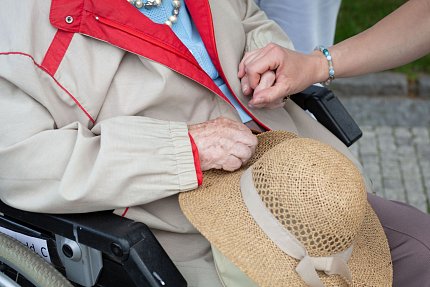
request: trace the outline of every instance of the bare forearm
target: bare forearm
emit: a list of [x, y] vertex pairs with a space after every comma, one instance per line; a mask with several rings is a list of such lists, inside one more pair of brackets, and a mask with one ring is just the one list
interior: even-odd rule
[[391, 14], [380, 21], [371, 28], [330, 48], [337, 77], [347, 77], [385, 70], [405, 64], [423, 56], [430, 52], [430, 0], [410, 0]]
[[[402, 6], [369, 29], [357, 35], [329, 48], [332, 59], [336, 77], [350, 77], [385, 70], [405, 64], [421, 57], [430, 52], [430, 0], [410, 0]], [[275, 44], [270, 44], [265, 47], [245, 54], [239, 66], [238, 76], [241, 80], [242, 88], [245, 95], [253, 95], [249, 103], [255, 108], [270, 107], [284, 97], [301, 91], [312, 84], [326, 81], [329, 76], [329, 66], [326, 57], [319, 51], [314, 51], [311, 55], [298, 53]], [[261, 90], [258, 86], [262, 84], [262, 76], [267, 70], [275, 71], [276, 79], [272, 87], [266, 88], [264, 82]]]

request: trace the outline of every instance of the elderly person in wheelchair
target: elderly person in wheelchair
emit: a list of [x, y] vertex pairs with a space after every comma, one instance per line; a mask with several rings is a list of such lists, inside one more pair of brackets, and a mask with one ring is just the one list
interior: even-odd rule
[[[292, 49], [292, 44], [279, 27], [259, 10], [253, 0], [222, 1], [95, 0], [17, 1], [7, 0], [0, 12], [0, 107], [2, 123], [0, 127], [0, 192], [4, 225], [12, 225], [10, 218], [18, 220], [21, 229], [26, 230], [28, 220], [40, 236], [46, 234], [34, 213], [49, 213], [41, 216], [49, 232], [56, 234], [54, 243], [67, 276], [77, 269], [72, 281], [84, 286], [134, 286], [249, 286], [253, 284], [263, 286], [391, 286], [425, 286], [430, 280], [426, 271], [429, 254], [425, 239], [409, 233], [406, 218], [426, 227], [428, 223], [417, 210], [365, 194], [372, 192], [370, 183], [360, 176], [361, 167], [343, 142], [285, 95], [264, 108], [248, 104], [252, 97], [249, 90], [243, 89], [237, 76], [239, 64], [245, 54], [274, 43]], [[337, 172], [351, 171], [341, 183], [353, 182], [350, 192], [343, 190], [343, 199], [336, 196], [336, 187], [320, 192], [325, 200], [314, 202], [315, 197], [304, 199], [302, 193], [294, 197], [299, 209], [289, 215], [309, 223], [292, 226], [282, 219], [286, 214], [273, 211], [265, 215], [280, 229], [272, 235], [257, 218], [254, 230], [239, 241], [231, 240], [216, 220], [225, 220], [226, 228], [233, 229], [242, 218], [249, 220], [248, 205], [225, 205], [219, 209], [205, 209], [214, 199], [194, 205], [192, 195], [204, 194], [214, 186], [225, 182], [238, 191], [239, 181], [229, 183], [230, 175], [239, 176], [262, 161], [270, 165], [265, 152], [275, 159], [278, 144], [293, 151], [304, 159], [310, 154], [320, 158], [321, 153], [305, 149], [309, 145], [343, 160]], [[254, 91], [273, 85], [275, 78], [273, 71], [266, 71]], [[303, 203], [313, 204], [318, 211], [326, 209], [332, 213], [319, 222]], [[104, 211], [110, 214], [112, 209], [116, 215], [112, 223], [89, 212]], [[258, 136], [254, 135], [269, 130], [287, 131], [289, 136]], [[310, 138], [318, 142], [299, 141], [297, 145], [280, 144], [295, 137]], [[342, 211], [348, 221], [328, 221], [334, 211]], [[247, 189], [261, 191], [261, 183], [248, 179]], [[82, 260], [96, 262], [96, 267], [82, 270]], [[147, 261], [155, 255], [168, 255], [169, 260]], [[304, 239], [312, 235], [323, 242], [319, 245]], [[238, 254], [247, 245], [261, 248]], [[270, 247], [272, 256], [255, 256]], [[334, 166], [326, 157], [329, 167], [314, 170], [323, 173]], [[347, 231], [334, 228], [333, 222], [341, 222]], [[294, 182], [308, 182], [312, 172]], [[209, 225], [216, 223], [217, 229], [207, 229], [201, 219]], [[276, 205], [269, 197], [260, 204]], [[333, 181], [333, 177], [314, 182], [320, 184]], [[122, 280], [122, 271], [135, 278]], [[282, 204], [292, 203], [277, 193]], [[236, 206], [246, 212], [233, 215]], [[279, 259], [281, 270], [272, 269]], [[67, 224], [68, 229], [57, 227], [57, 223]], [[96, 226], [104, 231], [88, 232]], [[236, 230], [246, 229], [247, 225], [239, 225]], [[261, 144], [271, 148], [262, 152]], [[125, 229], [138, 230], [129, 235]], [[106, 230], [116, 233], [115, 239]], [[287, 162], [290, 155], [281, 157]], [[287, 190], [298, 191], [297, 186]]]

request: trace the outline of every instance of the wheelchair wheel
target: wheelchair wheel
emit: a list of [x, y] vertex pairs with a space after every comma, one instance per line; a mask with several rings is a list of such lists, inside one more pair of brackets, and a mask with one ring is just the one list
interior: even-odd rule
[[[29, 249], [20, 242], [0, 232], [0, 262], [1, 262], [16, 271], [16, 272], [37, 287], [66, 287], [73, 286], [62, 274], [38, 255]], [[21, 286], [4, 273], [0, 272], [0, 286]]]

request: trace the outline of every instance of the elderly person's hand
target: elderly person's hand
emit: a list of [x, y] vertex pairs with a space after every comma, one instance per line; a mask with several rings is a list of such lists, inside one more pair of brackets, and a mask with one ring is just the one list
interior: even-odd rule
[[[264, 91], [266, 89], [271, 87], [275, 84], [276, 76], [275, 72], [271, 70], [267, 70], [260, 75], [259, 83], [254, 90], [250, 89], [250, 84], [246, 75], [242, 78], [241, 83], [243, 91], [246, 96], [250, 96], [252, 94], [259, 95], [260, 91]], [[263, 107], [271, 109], [282, 107], [285, 104], [282, 97], [271, 98], [267, 101], [264, 102], [264, 105], [257, 102], [255, 102], [259, 99], [253, 96], [248, 105], [252, 108], [258, 108]]]
[[[250, 106], [256, 108], [269, 108], [278, 107], [284, 98], [292, 94], [298, 93], [325, 76], [320, 74], [327, 70], [323, 65], [327, 65], [327, 61], [317, 52], [308, 55], [296, 52], [272, 43], [263, 48], [246, 53], [239, 66], [238, 76], [241, 80], [242, 89], [244, 94], [253, 98], [248, 102]], [[274, 78], [266, 74], [269, 71], [274, 74]]]
[[256, 136], [252, 134], [251, 130], [243, 124], [226, 118], [221, 117], [216, 119], [199, 124], [189, 126], [189, 132], [193, 139], [199, 151], [200, 162], [202, 171], [213, 169], [221, 169], [229, 171], [233, 171], [239, 168], [251, 158], [255, 151], [256, 146], [258, 142]]

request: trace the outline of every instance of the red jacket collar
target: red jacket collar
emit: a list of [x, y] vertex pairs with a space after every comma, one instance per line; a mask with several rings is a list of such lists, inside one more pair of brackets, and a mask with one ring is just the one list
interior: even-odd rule
[[[92, 25], [98, 16], [101, 19], [106, 19], [110, 22], [118, 24], [122, 27], [127, 28], [150, 39], [164, 43], [169, 46], [176, 49], [180, 53], [184, 55], [191, 56], [187, 48], [179, 41], [170, 28], [165, 25], [156, 24], [136, 9], [125, 0], [52, 0], [50, 15], [51, 24], [57, 28], [63, 30], [76, 33], [80, 33], [106, 41], [111, 43], [110, 30], [104, 31], [100, 24]], [[128, 45], [135, 42], [127, 39], [124, 43], [120, 43], [119, 47], [129, 50]], [[66, 20], [68, 17], [73, 17], [72, 22]], [[139, 39], [135, 39], [137, 45]]]
[[[136, 9], [125, 0], [52, 0], [50, 15], [50, 21], [52, 25], [61, 30], [83, 34], [109, 43], [123, 49], [156, 61], [172, 69], [201, 83], [215, 92], [225, 99], [224, 95], [201, 68], [190, 52], [175, 35], [170, 28], [165, 25], [156, 24]], [[211, 13], [208, 0], [198, 0], [196, 1], [187, 1], [187, 6], [211, 58], [221, 75], [223, 74], [216, 49]]]

